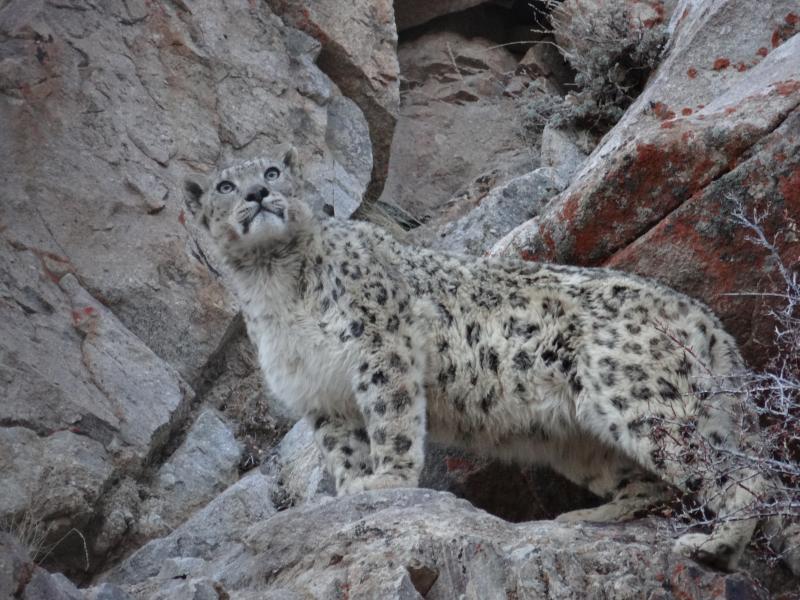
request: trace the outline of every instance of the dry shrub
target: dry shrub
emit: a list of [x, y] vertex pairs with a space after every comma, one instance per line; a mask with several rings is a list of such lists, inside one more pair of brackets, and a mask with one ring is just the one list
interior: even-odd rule
[[552, 9], [550, 15], [552, 30], [559, 50], [576, 73], [574, 84], [575, 90], [563, 98], [550, 95], [533, 94], [527, 102], [525, 118], [526, 128], [539, 133], [547, 123], [555, 127], [574, 126], [602, 135], [612, 127], [643, 89], [649, 75], [658, 63], [667, 37], [664, 23], [639, 20], [629, 2], [625, 0], [609, 0], [598, 7], [597, 3], [584, 0], [569, 0], [561, 4], [552, 0], [547, 3]]
[[[714, 481], [721, 485], [721, 494], [737, 487], [746, 490], [753, 497], [746, 505], [725, 514], [713, 513], [714, 497], [699, 501], [694, 498], [686, 502], [673, 524], [677, 533], [683, 533], [692, 528], [711, 528], [728, 521], [756, 519], [762, 522], [762, 540], [770, 543], [757, 545], [762, 558], [777, 559], [789, 553], [800, 557], [800, 391], [800, 283], [798, 273], [785, 265], [779, 253], [780, 234], [774, 239], [768, 239], [762, 227], [762, 216], [756, 213], [748, 214], [738, 202], [732, 216], [737, 224], [749, 230], [748, 240], [761, 252], [765, 252], [780, 277], [781, 290], [769, 293], [742, 292], [741, 295], [756, 295], [763, 298], [768, 318], [774, 322], [774, 355], [765, 370], [745, 369], [728, 377], [715, 376], [710, 372], [695, 384], [697, 400], [701, 403], [708, 399], [708, 394], [725, 394], [739, 401], [729, 409], [733, 414], [735, 442], [722, 444], [701, 433], [693, 416], [674, 414], [658, 419], [653, 425], [653, 436], [670, 439], [673, 456], [665, 449], [665, 458], [693, 465], [693, 481]], [[692, 349], [681, 346], [677, 351], [692, 354]], [[788, 222], [785, 231], [793, 230], [792, 224]]]

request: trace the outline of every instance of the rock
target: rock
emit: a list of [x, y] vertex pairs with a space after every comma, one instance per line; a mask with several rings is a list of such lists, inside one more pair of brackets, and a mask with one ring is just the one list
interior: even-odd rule
[[574, 77], [571, 69], [551, 40], [544, 40], [539, 43], [536, 43], [529, 48], [519, 62], [515, 71], [519, 75], [533, 79], [540, 77], [546, 78], [554, 87], [554, 91], [562, 95], [567, 91], [566, 85], [572, 82]]
[[60, 573], [52, 574], [40, 568], [36, 568], [30, 580], [25, 587], [24, 592], [21, 596], [22, 600], [84, 600], [83, 594], [76, 586]]
[[283, 24], [265, 4], [240, 0], [219, 4], [103, 3], [88, 7], [13, 0], [0, 7], [2, 122], [9, 124], [0, 142], [0, 166], [6, 175], [0, 217], [4, 237], [37, 253], [58, 269], [75, 273], [85, 288], [115, 312], [123, 324], [192, 383], [217, 346], [237, 310], [205, 262], [204, 252], [185, 229], [181, 185], [184, 176], [207, 172], [219, 163], [272, 151], [277, 144], [295, 143], [304, 164], [310, 199], [320, 207], [334, 196], [338, 213], [345, 218], [357, 207], [370, 179], [372, 160], [366, 120], [315, 65], [320, 43]]
[[[373, 158], [367, 123], [357, 105], [350, 99], [343, 97], [336, 97], [330, 101], [327, 112], [328, 128], [326, 135], [326, 142], [330, 147], [331, 163], [325, 167], [333, 172], [327, 175], [327, 188], [318, 189], [318, 195], [323, 206], [333, 205], [333, 215], [342, 218], [349, 218], [360, 206], [370, 180], [370, 173], [373, 167]], [[318, 173], [317, 179], [321, 179], [324, 173]]]
[[27, 549], [12, 535], [6, 532], [0, 532], [0, 597], [9, 599], [16, 598], [23, 600], [84, 600], [84, 596], [80, 590], [60, 573], [52, 574], [37, 566], [27, 554]]
[[0, 518], [14, 521], [30, 519], [34, 523], [41, 522], [42, 537], [51, 542], [65, 535], [74, 528], [82, 530], [94, 515], [95, 505], [105, 487], [110, 483], [114, 470], [112, 458], [100, 442], [70, 431], [57, 431], [42, 438], [24, 427], [2, 427], [0, 431], [0, 471], [3, 477], [3, 493], [0, 497]]
[[753, 232], [733, 222], [733, 213], [740, 208], [748, 219], [760, 214], [761, 225], [768, 240], [778, 240], [777, 251], [786, 265], [796, 264], [800, 253], [800, 241], [794, 224], [800, 212], [800, 109], [795, 108], [777, 128], [753, 145], [731, 170], [710, 183], [633, 242], [610, 257], [606, 265], [657, 279], [710, 304], [740, 342], [740, 347], [753, 364], [762, 364], [771, 354], [764, 349], [773, 347], [774, 327], [767, 314], [770, 307], [783, 308], [777, 300], [750, 294], [785, 290], [773, 256], [750, 241]]
[[86, 600], [133, 600], [132, 596], [131, 596], [120, 587], [112, 584], [104, 583], [97, 586], [84, 589], [83, 592]]
[[[21, 247], [15, 247], [3, 239], [0, 243], [0, 291], [3, 301], [0, 305], [0, 393], [4, 400], [0, 405], [0, 472], [3, 482], [3, 492], [0, 496], [0, 518], [20, 515], [30, 508], [33, 499], [48, 506], [51, 514], [42, 514], [43, 506], [36, 506], [36, 518], [46, 518], [54, 513], [64, 516], [71, 514], [83, 522], [112, 470], [111, 457], [104, 444], [110, 441], [120, 423], [113, 406], [94, 382], [82, 359], [82, 341], [80, 333], [73, 325], [71, 303], [55, 281], [42, 273], [47, 264], [42, 256]], [[51, 465], [57, 460], [61, 473]]]
[[431, 2], [424, 0], [396, 0], [394, 4], [396, 24], [399, 32], [425, 23], [437, 17], [468, 9], [481, 3], [486, 0], [440, 0], [436, 2]]
[[[4, 240], [0, 244], [3, 266], [0, 276], [3, 296], [0, 344], [3, 359], [2, 394], [5, 400], [0, 408], [0, 469], [4, 483], [0, 501], [0, 518], [32, 518], [44, 522], [50, 542], [68, 534], [68, 540], [53, 551], [50, 558], [72, 557], [77, 560], [76, 568], [85, 569], [82, 534], [97, 515], [100, 498], [119, 476], [138, 474], [180, 424], [194, 395], [179, 374], [122, 325], [112, 312], [90, 295], [70, 272], [59, 278], [57, 267], [66, 263]], [[80, 553], [71, 555], [74, 543]]]
[[513, 179], [493, 189], [483, 198], [478, 205], [461, 218], [434, 229], [430, 246], [434, 248], [465, 254], [482, 255], [492, 248], [495, 242], [515, 227], [536, 215], [549, 200], [553, 196], [565, 187], [565, 180], [551, 167], [543, 167]]
[[[263, 521], [252, 523], [242, 536], [238, 554], [209, 557], [200, 576], [197, 566], [185, 568], [185, 582], [195, 585], [200, 581], [237, 598], [333, 598], [337, 597], [440, 600], [455, 598], [603, 598], [612, 594], [614, 598], [766, 598], [766, 593], [745, 575], [714, 572], [684, 558], [669, 553], [668, 533], [648, 520], [619, 525], [566, 525], [554, 522], [506, 523], [447, 493], [417, 489], [365, 493], [283, 511]], [[165, 597], [165, 590], [175, 588], [174, 569], [165, 567], [169, 556], [187, 555], [175, 546], [164, 556], [165, 572], [128, 565], [123, 586], [138, 598]]]
[[562, 179], [569, 182], [585, 161], [589, 153], [583, 150], [590, 145], [589, 139], [574, 130], [563, 130], [546, 125], [542, 133], [541, 146], [540, 152], [542, 164], [548, 167], [553, 167]]
[[274, 491], [272, 500], [274, 505], [281, 507], [298, 505], [313, 500], [321, 494], [335, 495], [332, 478], [326, 474], [321, 453], [318, 449], [314, 440], [312, 426], [304, 419], [300, 419], [289, 431], [277, 446], [266, 467], [265, 472], [273, 474], [280, 486]]
[[503, 94], [506, 85], [516, 66], [515, 58], [505, 48], [492, 48], [495, 43], [479, 38], [468, 39], [456, 33], [433, 32], [400, 44], [399, 55], [403, 82], [400, 116], [393, 140], [389, 175], [381, 199], [408, 211], [419, 220], [438, 217], [454, 208], [462, 213], [480, 200], [481, 194], [466, 190], [472, 183], [485, 194], [488, 190], [538, 166], [536, 156], [518, 139], [523, 131], [512, 116], [516, 113], [516, 100]]
[[[105, 422], [89, 420], [83, 428], [80, 422], [73, 423], [76, 427], [108, 444], [116, 443], [129, 449], [137, 460], [147, 460], [152, 452], [159, 449], [181, 421], [193, 396], [192, 391], [178, 373], [125, 328], [109, 310], [83, 289], [74, 274], [67, 274], [58, 282], [71, 302], [72, 324], [82, 337], [80, 353], [90, 380], [104, 396], [109, 411], [113, 408], [116, 418]], [[114, 440], [113, 431], [118, 430], [119, 441]]]
[[380, 194], [387, 175], [389, 160], [389, 151], [399, 108], [399, 68], [396, 50], [397, 36], [392, 1], [340, 3], [333, 0], [316, 0], [300, 4], [286, 0], [269, 0], [270, 6], [290, 24], [316, 39], [322, 45], [317, 64], [338, 86], [344, 94], [358, 105], [368, 122], [373, 155], [372, 176], [366, 195], [366, 200], [374, 200]]
[[205, 504], [237, 480], [242, 448], [226, 424], [212, 411], [206, 410], [200, 414], [188, 432], [184, 441], [159, 469], [150, 492], [153, 496], [148, 500], [143, 508], [145, 515], [142, 521], [147, 524], [146, 530], [139, 532], [149, 538], [172, 530], [196, 510]]
[[[800, 36], [788, 37], [799, 27], [793, 2], [776, 2], [766, 6], [746, 0], [737, 3], [681, 2], [676, 8], [670, 26], [673, 31], [666, 56], [643, 93], [585, 163], [568, 189], [555, 198], [537, 218], [517, 228], [497, 244], [492, 252], [557, 262], [594, 265], [603, 263], [654, 228], [674, 210], [707, 195], [708, 188], [749, 159], [757, 143], [779, 128], [800, 101], [800, 64], [795, 58], [800, 52]], [[732, 256], [710, 247], [701, 255], [683, 253], [685, 258], [664, 254], [663, 272], [656, 273], [653, 262], [643, 271], [673, 283], [677, 288], [705, 299], [722, 317], [727, 327], [734, 330], [747, 358], [757, 364], [764, 361], [765, 353], [757, 350], [752, 336], [765, 325], [752, 318], [753, 298], [720, 296], [726, 290], [688, 282], [707, 281], [707, 275]], [[794, 205], [793, 185], [784, 183], [776, 196], [763, 195], [754, 187], [754, 204], [779, 211]], [[763, 291], [776, 289], [765, 282], [766, 273], [758, 261], [745, 263], [736, 273], [738, 282], [764, 281]], [[771, 158], [761, 167], [791, 182], [795, 175], [782, 159]], [[752, 247], [734, 243], [736, 256], [752, 256]], [[789, 135], [786, 157], [797, 155], [797, 147]], [[690, 228], [682, 245], [697, 245]], [[686, 265], [679, 278], [675, 272], [675, 260]], [[628, 259], [619, 258], [608, 264], [634, 264]], [[671, 237], [675, 240], [683, 235], [672, 229]], [[725, 209], [714, 218], [725, 220]]]
[[20, 542], [7, 532], [3, 531], [0, 535], [0, 595], [4, 598], [11, 598], [20, 595], [25, 583], [31, 576], [34, 568]]
[[[149, 542], [100, 578], [100, 582], [130, 587], [163, 572], [163, 579], [171, 580], [178, 575], [203, 573], [210, 577], [216, 578], [212, 565], [217, 561], [232, 560], [241, 554], [243, 549], [241, 540], [246, 529], [254, 523], [265, 519], [276, 512], [269, 500], [275, 481], [255, 470], [244, 477], [195, 514], [169, 535]], [[136, 597], [140, 597], [134, 590], [128, 589]]]

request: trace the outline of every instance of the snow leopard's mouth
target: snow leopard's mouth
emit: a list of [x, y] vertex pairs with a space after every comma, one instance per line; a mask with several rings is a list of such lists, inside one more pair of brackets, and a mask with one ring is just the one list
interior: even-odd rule
[[285, 217], [285, 210], [281, 207], [267, 204], [260, 207], [261, 211], [265, 211], [274, 214], [283, 220]]
[[263, 212], [272, 213], [281, 219], [285, 219], [285, 212], [282, 207], [271, 205], [259, 205], [251, 209], [250, 213], [245, 218], [241, 220], [243, 234], [249, 233], [250, 227], [257, 217]]

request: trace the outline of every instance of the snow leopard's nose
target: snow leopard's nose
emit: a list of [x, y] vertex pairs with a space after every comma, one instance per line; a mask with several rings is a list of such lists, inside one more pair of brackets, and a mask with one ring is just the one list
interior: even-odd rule
[[269, 190], [265, 187], [261, 185], [257, 185], [250, 188], [247, 193], [245, 197], [246, 201], [251, 202], [259, 203], [265, 198], [269, 196]]

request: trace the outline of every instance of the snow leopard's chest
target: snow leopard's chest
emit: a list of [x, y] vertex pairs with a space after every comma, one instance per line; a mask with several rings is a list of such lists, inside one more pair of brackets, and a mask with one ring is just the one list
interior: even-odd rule
[[308, 414], [316, 410], [331, 414], [350, 414], [355, 408], [352, 398], [352, 384], [350, 375], [354, 360], [340, 344], [336, 345], [320, 328], [318, 319], [298, 311], [279, 315], [248, 314], [248, 332], [257, 349], [260, 366], [269, 390], [281, 403], [298, 416]]

